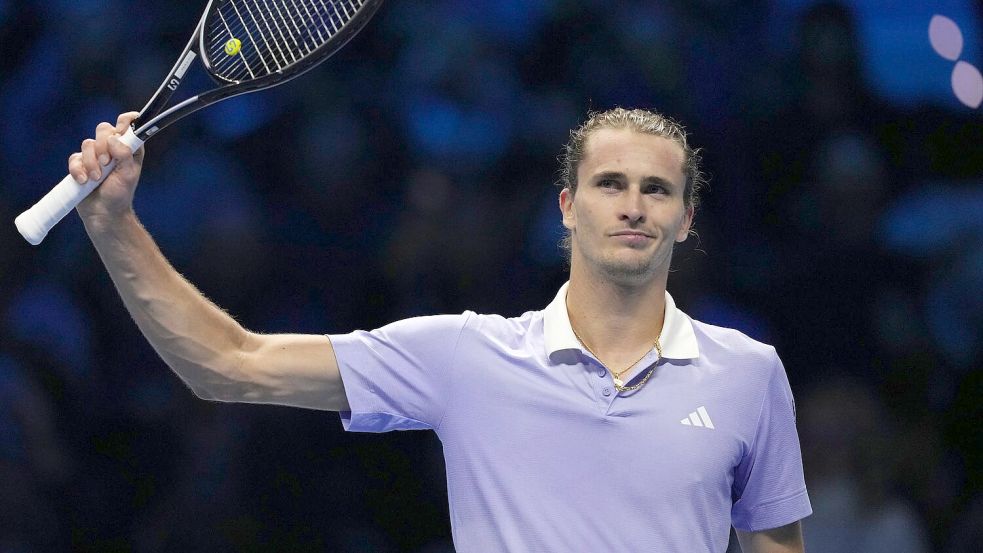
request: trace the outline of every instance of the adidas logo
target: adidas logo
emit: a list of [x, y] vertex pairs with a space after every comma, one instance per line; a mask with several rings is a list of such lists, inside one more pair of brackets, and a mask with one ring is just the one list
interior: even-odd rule
[[690, 413], [688, 417], [681, 420], [681, 424], [689, 426], [704, 427], [711, 429], [715, 429], [706, 409], [704, 406], [699, 406], [696, 411]]

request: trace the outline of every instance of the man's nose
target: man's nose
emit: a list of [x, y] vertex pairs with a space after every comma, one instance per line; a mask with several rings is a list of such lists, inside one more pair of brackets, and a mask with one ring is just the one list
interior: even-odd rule
[[624, 196], [624, 201], [622, 209], [621, 219], [634, 223], [643, 222], [645, 217], [644, 206], [644, 195], [638, 190], [633, 187], [629, 187]]

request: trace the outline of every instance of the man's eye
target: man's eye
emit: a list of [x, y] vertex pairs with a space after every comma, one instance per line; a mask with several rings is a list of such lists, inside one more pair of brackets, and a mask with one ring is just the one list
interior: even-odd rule
[[613, 180], [607, 179], [606, 179], [599, 182], [599, 186], [604, 187], [612, 187], [617, 186], [618, 182]]

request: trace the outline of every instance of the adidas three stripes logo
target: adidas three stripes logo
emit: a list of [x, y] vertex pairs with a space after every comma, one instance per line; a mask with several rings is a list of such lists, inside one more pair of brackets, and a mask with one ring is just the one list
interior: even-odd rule
[[688, 417], [681, 420], [681, 424], [689, 426], [704, 427], [709, 429], [713, 429], [715, 428], [710, 418], [705, 406], [699, 406], [696, 411], [690, 413]]

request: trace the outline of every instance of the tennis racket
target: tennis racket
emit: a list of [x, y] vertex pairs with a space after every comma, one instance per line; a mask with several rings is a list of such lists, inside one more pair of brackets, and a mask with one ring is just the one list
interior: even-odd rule
[[[231, 97], [276, 86], [309, 70], [336, 52], [361, 30], [378, 9], [383, 0], [210, 0], [191, 38], [169, 73], [129, 129], [120, 139], [134, 152], [153, 135], [180, 119], [207, 106]], [[94, 190], [115, 167], [115, 159], [101, 170], [101, 178], [80, 185], [69, 174], [38, 202], [15, 219], [15, 225], [24, 238], [33, 245], [40, 244], [52, 227]], [[164, 110], [194, 60], [200, 60], [207, 73], [219, 86], [186, 99]]]

